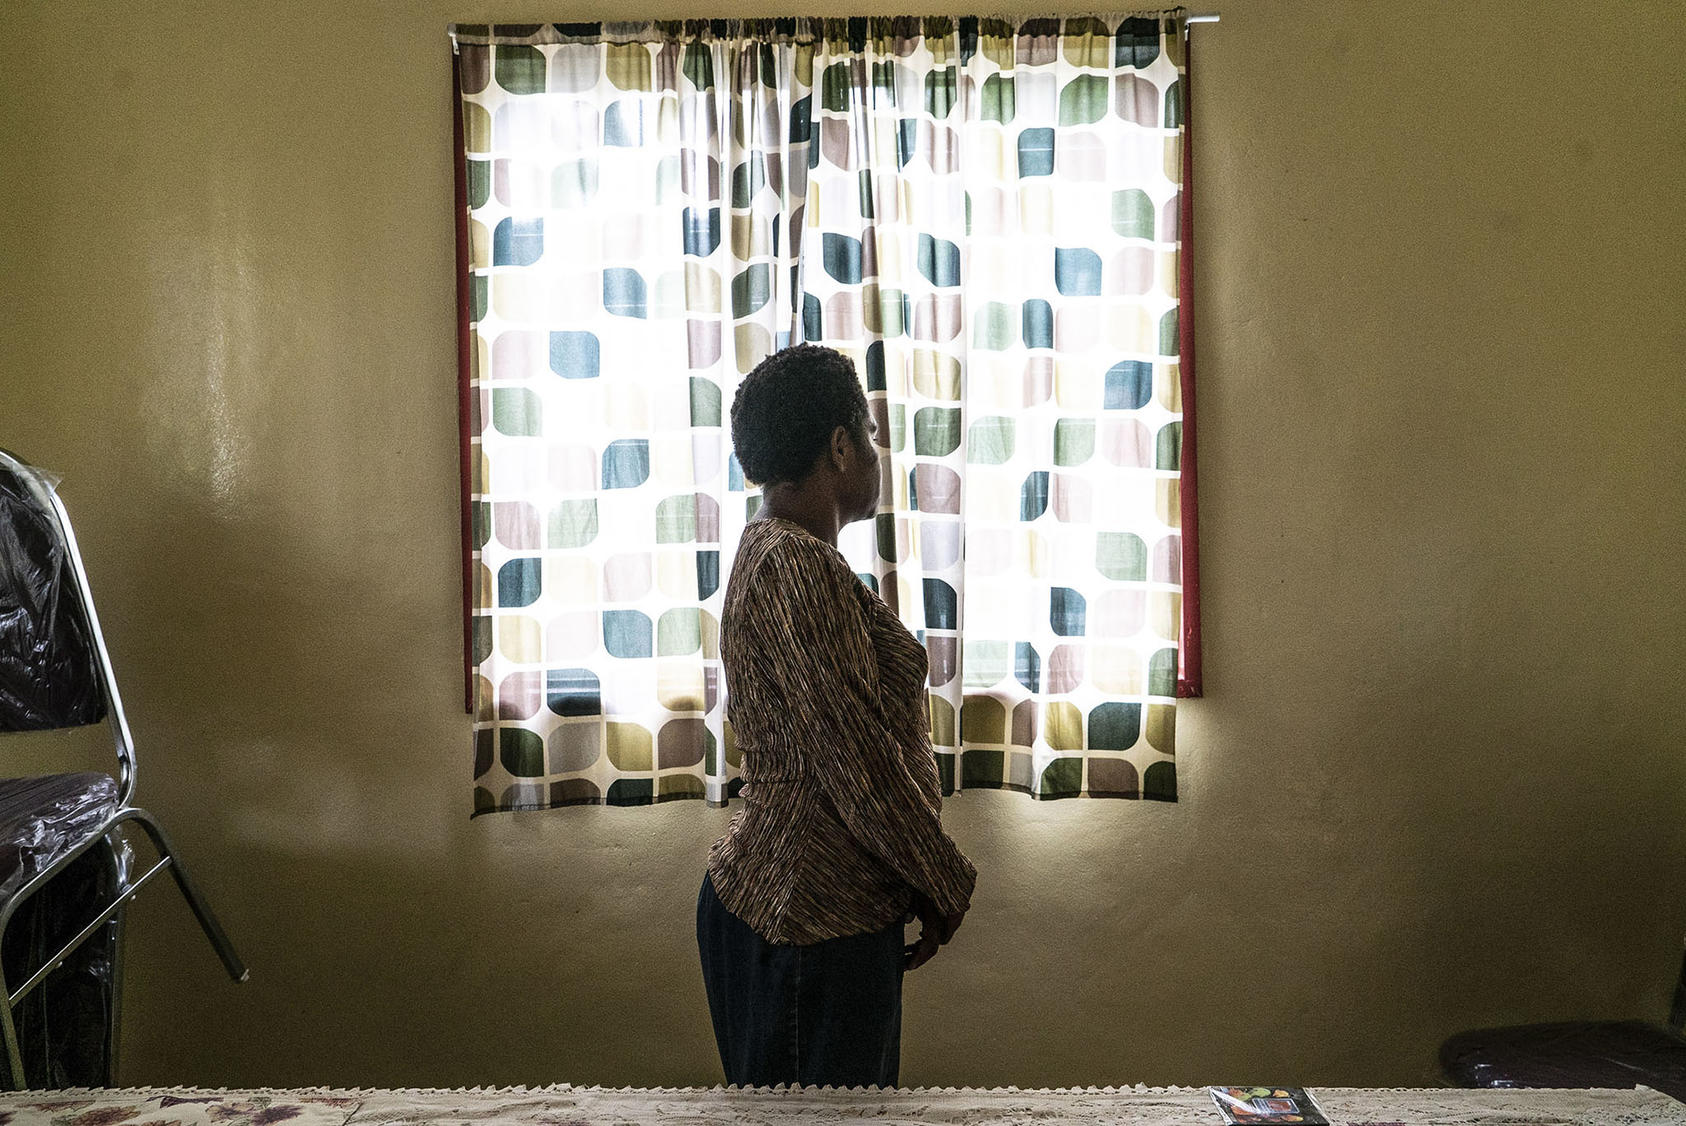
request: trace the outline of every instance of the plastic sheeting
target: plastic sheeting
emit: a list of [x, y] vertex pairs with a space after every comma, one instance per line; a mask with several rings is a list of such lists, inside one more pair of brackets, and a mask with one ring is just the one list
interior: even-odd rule
[[[115, 1002], [118, 919], [114, 919], [76, 950], [20, 1003], [15, 1013], [26, 1080], [34, 1086], [99, 1085], [111, 1082], [111, 1033]], [[96, 772], [0, 780], [0, 903], [11, 899], [27, 880], [47, 868], [89, 837], [117, 808], [117, 785], [111, 777]], [[112, 900], [128, 868], [128, 845], [120, 842], [118, 853], [107, 843], [88, 850], [21, 905], [7, 929], [1, 954], [9, 987], [16, 989]]]
[[[27, 1083], [37, 1089], [108, 1086], [114, 1081], [113, 1036], [119, 985], [117, 971], [122, 916], [120, 912], [73, 953], [16, 1007], [15, 1017]], [[101, 845], [83, 854], [42, 890], [21, 905], [6, 934], [2, 956], [9, 984], [16, 986], [85, 926], [124, 881], [132, 858], [126, 843], [114, 850]], [[4, 1055], [0, 1053], [0, 1075], [6, 1071]]]
[[99, 773], [77, 773], [23, 778], [0, 779], [0, 903], [11, 898], [27, 879], [50, 866], [54, 861], [87, 839], [117, 808], [117, 784], [110, 776]]
[[[56, 729], [96, 723], [107, 714], [93, 632], [77, 588], [74, 561], [50, 502], [53, 481], [43, 475], [26, 478], [0, 460], [0, 732]], [[115, 1014], [119, 912], [26, 996], [14, 1011], [27, 1082], [35, 1086], [105, 1085], [112, 1080], [112, 1031]], [[117, 782], [103, 773], [76, 773], [0, 780], [0, 904], [11, 900], [27, 881], [88, 839], [118, 807]], [[15, 989], [87, 925], [124, 884], [129, 860], [127, 843], [105, 841], [76, 858], [38, 892], [19, 904], [0, 949], [8, 986]]]
[[1448, 1077], [1461, 1085], [1475, 1087], [1535, 1087], [1556, 1088], [1629, 1087], [1639, 1083], [1686, 1101], [1686, 1037], [1666, 1027], [1639, 1021], [1575, 1022], [1492, 1028], [1461, 1033], [1442, 1044], [1441, 1062]]
[[0, 466], [0, 731], [43, 730], [97, 723], [106, 713], [91, 630], [78, 596], [69, 554], [53, 516], [27, 483], [15, 473]]

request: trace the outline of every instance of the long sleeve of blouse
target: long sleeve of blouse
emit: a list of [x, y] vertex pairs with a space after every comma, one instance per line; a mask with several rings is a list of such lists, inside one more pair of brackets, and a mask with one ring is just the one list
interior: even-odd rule
[[709, 873], [723, 904], [769, 941], [805, 944], [883, 928], [903, 917], [916, 891], [948, 914], [968, 906], [976, 870], [940, 826], [940, 785], [928, 734], [925, 651], [874, 593], [863, 585], [837, 550], [787, 522], [763, 518], [747, 528], [727, 590], [722, 622], [721, 650], [728, 691], [728, 715], [741, 756], [743, 808], [710, 853]]

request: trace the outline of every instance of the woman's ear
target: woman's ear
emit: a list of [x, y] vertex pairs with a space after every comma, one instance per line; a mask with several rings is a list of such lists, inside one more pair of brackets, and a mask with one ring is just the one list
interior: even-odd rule
[[834, 428], [830, 446], [830, 455], [832, 463], [835, 469], [842, 471], [847, 468], [853, 444], [853, 440], [846, 426], [838, 426]]

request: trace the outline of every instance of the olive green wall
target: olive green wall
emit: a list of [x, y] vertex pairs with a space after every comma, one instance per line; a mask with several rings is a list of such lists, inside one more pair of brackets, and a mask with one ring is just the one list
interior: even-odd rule
[[[1429, 1083], [1443, 1035], [1490, 1022], [1665, 1013], [1686, 925], [1686, 726], [1683, 719], [1686, 284], [1686, 25], [1674, 3], [1465, 5], [1223, 0], [1222, 25], [1195, 30], [1207, 696], [1182, 712], [1181, 804], [1034, 801], [976, 793], [949, 803], [946, 822], [983, 872], [971, 918], [953, 947], [908, 982], [905, 1083], [1052, 1084], [1290, 1080], [1320, 1085]], [[468, 818], [470, 754], [460, 705], [448, 23], [454, 19], [598, 18], [627, 8], [481, 0], [111, 3], [27, 0], [11, 10], [1, 98], [0, 444], [62, 472], [142, 751], [141, 796], [172, 828], [253, 968], [249, 986], [230, 986], [170, 890], [147, 894], [131, 919], [123, 1081], [237, 1084], [711, 1083], [719, 1078], [692, 949], [692, 907], [704, 852], [727, 814], [693, 805]], [[658, 0], [644, 14], [697, 12]]]

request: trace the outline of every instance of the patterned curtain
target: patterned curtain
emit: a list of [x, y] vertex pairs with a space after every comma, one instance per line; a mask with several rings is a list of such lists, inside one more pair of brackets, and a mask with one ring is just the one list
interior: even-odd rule
[[843, 552], [929, 648], [932, 733], [946, 790], [1003, 786], [1046, 798], [1082, 795], [1175, 798], [1174, 714], [1181, 629], [1179, 262], [1185, 85], [1179, 13], [1142, 17], [790, 20], [454, 28], [464, 153], [465, 297], [476, 813], [586, 802], [637, 804], [692, 796], [724, 802], [739, 784], [718, 659], [718, 614], [734, 543], [758, 502], [732, 459], [723, 419], [739, 380], [771, 349], [815, 339], [854, 357], [878, 423], [889, 512], [844, 532]]

